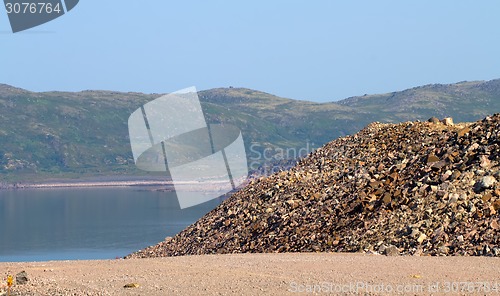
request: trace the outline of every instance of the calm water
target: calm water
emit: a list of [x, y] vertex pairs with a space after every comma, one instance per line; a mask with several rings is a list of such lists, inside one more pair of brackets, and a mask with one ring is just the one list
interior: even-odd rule
[[120, 257], [163, 240], [167, 236], [172, 236], [197, 220], [220, 203], [220, 198], [198, 206], [180, 210], [175, 193], [149, 191], [144, 188], [55, 189], [0, 191], [0, 261], [36, 261], [78, 259], [104, 259]]

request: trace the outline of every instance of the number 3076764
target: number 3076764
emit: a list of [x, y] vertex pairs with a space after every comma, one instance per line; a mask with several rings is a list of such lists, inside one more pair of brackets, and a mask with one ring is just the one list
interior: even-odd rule
[[62, 12], [62, 8], [60, 7], [60, 3], [56, 3], [56, 4], [40, 2], [36, 3], [32, 2], [28, 2], [24, 3], [6, 3], [5, 6], [8, 14], [53, 14], [51, 13], [59, 14]]

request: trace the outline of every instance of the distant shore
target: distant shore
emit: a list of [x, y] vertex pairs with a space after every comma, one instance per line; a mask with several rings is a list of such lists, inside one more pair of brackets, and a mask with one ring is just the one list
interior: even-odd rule
[[136, 181], [104, 181], [100, 182], [94, 181], [91, 182], [87, 181], [57, 182], [37, 183], [20, 183], [10, 184], [5, 187], [2, 187], [2, 189], [31, 189], [54, 188], [78, 188], [101, 187], [117, 187], [140, 186], [161, 186], [172, 187], [173, 185], [171, 181], [155, 181], [140, 180]]
[[155, 178], [127, 176], [102, 176], [104, 177], [99, 177], [79, 179], [51, 179], [29, 182], [30, 181], [11, 182], [13, 183], [5, 182], [0, 182], [0, 189], [29, 189], [62, 188], [77, 188], [100, 187], [116, 187], [139, 186], [159, 186], [172, 187], [173, 185], [171, 180], [167, 180], [164, 178]]
[[75, 180], [71, 179], [63, 180], [51, 180], [36, 182], [0, 183], [0, 190], [40, 189], [74, 188], [93, 188], [116, 187], [150, 187], [152, 191], [172, 191], [177, 190], [203, 192], [221, 191], [221, 186], [226, 183], [218, 181], [203, 182], [197, 181], [186, 181], [176, 182], [174, 188], [174, 184], [172, 181], [158, 178], [141, 178], [127, 177], [123, 178], [108, 176], [109, 177], [104, 177], [100, 180], [94, 179], [89, 179]]

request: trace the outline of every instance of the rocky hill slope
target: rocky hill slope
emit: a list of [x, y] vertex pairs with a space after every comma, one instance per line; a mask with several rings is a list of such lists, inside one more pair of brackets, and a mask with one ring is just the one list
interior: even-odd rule
[[129, 256], [131, 257], [148, 257], [199, 254], [254, 252], [376, 252], [392, 255], [402, 254], [417, 255], [477, 255], [500, 256], [500, 173], [499, 169], [500, 147], [500, 113], [474, 123], [453, 125], [427, 122], [409, 122], [398, 124], [372, 123], [355, 135], [334, 140], [311, 154], [292, 169], [259, 179], [235, 194], [201, 219], [174, 237]]

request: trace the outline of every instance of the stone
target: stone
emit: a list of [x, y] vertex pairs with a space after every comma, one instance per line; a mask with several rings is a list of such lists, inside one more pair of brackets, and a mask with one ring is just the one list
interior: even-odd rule
[[499, 225], [498, 220], [494, 220], [490, 223], [490, 227], [495, 230], [499, 230], [500, 228], [500, 223]]
[[141, 286], [137, 283], [128, 283], [130, 284], [126, 284], [125, 283], [124, 288], [137, 288]]
[[432, 117], [428, 119], [428, 122], [436, 124], [441, 122], [440, 121], [439, 119], [435, 117]]
[[455, 193], [451, 195], [450, 196], [450, 197], [448, 201], [449, 204], [454, 204], [458, 202], [460, 196], [456, 193]]
[[483, 168], [487, 169], [491, 167], [491, 162], [488, 157], [489, 156], [483, 155], [481, 155], [479, 159], [480, 159], [480, 166]]
[[442, 198], [446, 196], [447, 192], [444, 190], [439, 190], [436, 192], [436, 196]]
[[481, 198], [483, 202], [488, 202], [492, 199], [492, 195], [491, 193], [487, 193], [485, 194], [484, 194], [482, 198]]
[[477, 191], [483, 191], [483, 190], [491, 188], [497, 181], [494, 176], [484, 176], [486, 177], [482, 177], [474, 186]]
[[384, 254], [388, 256], [398, 256], [400, 255], [400, 251], [399, 250], [396, 246], [392, 245], [390, 245], [384, 249]]
[[452, 126], [454, 125], [453, 120], [451, 117], [447, 117], [449, 118], [444, 118], [441, 122], [447, 126]]
[[437, 156], [433, 154], [429, 154], [427, 158], [427, 162], [428, 164], [433, 163], [439, 162], [440, 160]]
[[471, 130], [469, 127], [466, 127], [457, 132], [458, 137], [462, 137], [468, 134]]
[[441, 177], [441, 181], [443, 182], [449, 179], [453, 174], [453, 172], [449, 170], [447, 170]]
[[446, 246], [440, 246], [438, 249], [438, 254], [441, 255], [447, 255], [449, 252], [449, 248]]
[[27, 272], [26, 271], [22, 271], [17, 274], [16, 274], [15, 278], [16, 280], [16, 284], [20, 285], [24, 285], [25, 284], [29, 281]]
[[447, 162], [443, 160], [440, 161], [432, 163], [431, 168], [432, 168], [438, 171], [442, 168], [446, 166], [447, 164]]

